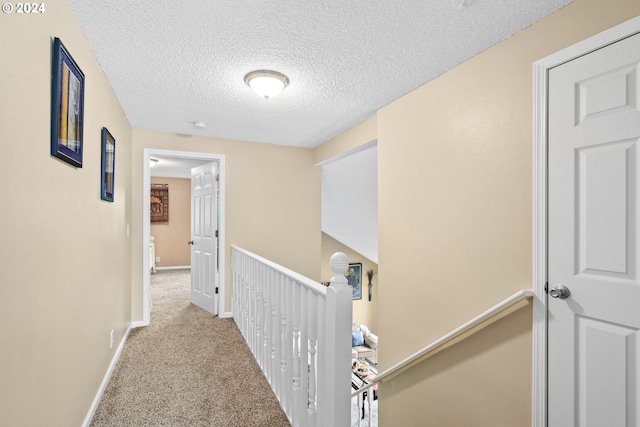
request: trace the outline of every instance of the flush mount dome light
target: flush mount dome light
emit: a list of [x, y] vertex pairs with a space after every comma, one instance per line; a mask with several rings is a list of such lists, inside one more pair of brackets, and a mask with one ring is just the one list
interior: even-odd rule
[[268, 99], [280, 93], [289, 83], [289, 79], [281, 73], [269, 70], [258, 70], [248, 73], [245, 77], [245, 83], [258, 95]]

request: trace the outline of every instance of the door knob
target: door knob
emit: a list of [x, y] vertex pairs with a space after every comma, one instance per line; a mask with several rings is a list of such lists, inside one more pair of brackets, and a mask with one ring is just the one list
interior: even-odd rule
[[558, 285], [554, 287], [549, 291], [549, 295], [554, 298], [565, 299], [569, 297], [570, 296], [570, 292], [568, 288], [566, 286], [562, 285]]
[[189, 242], [188, 240], [188, 245], [193, 245], [194, 243], [193, 239], [192, 241], [191, 239]]

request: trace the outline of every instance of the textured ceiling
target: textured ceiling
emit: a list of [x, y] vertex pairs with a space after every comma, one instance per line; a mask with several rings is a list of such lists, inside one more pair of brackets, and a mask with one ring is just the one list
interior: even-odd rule
[[[189, 1], [159, 0], [140, 2], [120, 0], [67, 0], [133, 127], [137, 129], [296, 146], [314, 147], [371, 117], [380, 108], [565, 5], [571, 0], [284, 0], [193, 0]], [[244, 83], [244, 74], [257, 69], [272, 69], [287, 74], [291, 84], [277, 97], [265, 100], [252, 93]], [[193, 122], [206, 122], [206, 129], [194, 127]]]

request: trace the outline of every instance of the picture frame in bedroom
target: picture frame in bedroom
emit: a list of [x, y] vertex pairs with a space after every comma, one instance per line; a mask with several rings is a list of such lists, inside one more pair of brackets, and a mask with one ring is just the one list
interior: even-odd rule
[[362, 263], [350, 263], [348, 270], [345, 274], [346, 279], [347, 277], [348, 284], [352, 289], [352, 300], [358, 300], [362, 298]]
[[60, 39], [56, 37], [53, 41], [51, 116], [51, 155], [58, 158], [71, 165], [80, 168], [83, 164], [83, 124], [85, 76]]
[[115, 166], [115, 139], [107, 129], [107, 128], [103, 126], [101, 134], [102, 145], [101, 152], [101, 199], [106, 201], [113, 202], [114, 200]]
[[168, 184], [152, 183], [150, 190], [150, 223], [168, 223], [169, 215], [169, 188]]

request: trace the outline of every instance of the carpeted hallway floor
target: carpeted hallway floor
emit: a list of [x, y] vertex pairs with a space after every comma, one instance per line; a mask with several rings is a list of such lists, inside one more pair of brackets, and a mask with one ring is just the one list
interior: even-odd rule
[[132, 330], [91, 424], [95, 427], [118, 426], [161, 426], [216, 427], [257, 426], [290, 427], [288, 421], [232, 319], [217, 318], [190, 303], [190, 270], [165, 270], [152, 275], [151, 288], [152, 306], [150, 326]]

